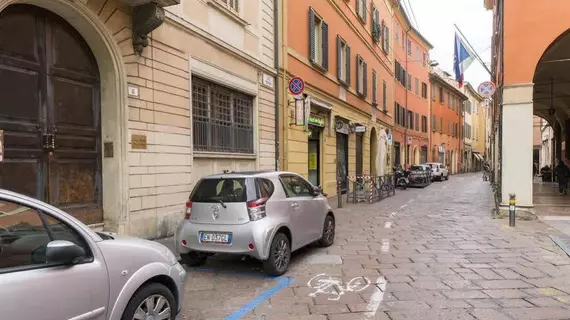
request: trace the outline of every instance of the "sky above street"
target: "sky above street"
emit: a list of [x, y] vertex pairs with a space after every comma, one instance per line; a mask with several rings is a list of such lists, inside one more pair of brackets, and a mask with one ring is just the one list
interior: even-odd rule
[[[402, 0], [405, 9], [413, 23], [434, 47], [430, 54], [430, 58], [439, 62], [439, 67], [446, 71], [454, 76], [453, 70], [455, 23], [461, 30], [473, 47], [490, 69], [491, 54], [492, 20], [492, 11], [487, 11], [484, 7], [483, 0]], [[481, 82], [489, 80], [489, 74], [478, 61], [474, 61], [465, 73], [465, 80], [469, 82], [476, 88]]]

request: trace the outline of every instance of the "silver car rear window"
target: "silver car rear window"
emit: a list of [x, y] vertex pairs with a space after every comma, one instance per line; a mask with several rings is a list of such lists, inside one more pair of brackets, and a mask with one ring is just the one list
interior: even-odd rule
[[192, 195], [190, 201], [193, 202], [201, 202], [211, 203], [223, 201], [224, 203], [241, 202], [246, 202], [247, 198], [246, 189], [246, 178], [224, 178], [222, 179], [204, 179], [199, 182]]

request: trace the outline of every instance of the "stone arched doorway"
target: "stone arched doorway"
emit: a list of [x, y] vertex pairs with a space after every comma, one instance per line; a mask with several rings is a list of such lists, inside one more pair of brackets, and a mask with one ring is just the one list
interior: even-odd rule
[[414, 146], [414, 155], [413, 164], [416, 165], [420, 164], [420, 153], [418, 145]]
[[[28, 182], [18, 185], [13, 176], [2, 175], [2, 184], [59, 206], [87, 223], [103, 222], [103, 211], [108, 230], [124, 232], [114, 223], [128, 218], [128, 190], [126, 164], [126, 78], [120, 51], [112, 36], [97, 15], [82, 2], [72, 2], [65, 0], [25, 0], [26, 5], [21, 5], [19, 0], [0, 0], [0, 24], [18, 27], [18, 38], [14, 39], [8, 34], [3, 33], [1, 29], [14, 29], [0, 27], [0, 43], [8, 57], [2, 63], [7, 64], [16, 57], [20, 60], [18, 64], [10, 66], [10, 75], [4, 74], [0, 79], [22, 88], [20, 93], [25, 92], [24, 101], [13, 95], [9, 99], [3, 91], [0, 109], [5, 110], [0, 125], [6, 132], [6, 164], [15, 168], [14, 162], [23, 162], [18, 169], [27, 172], [32, 168], [38, 169]], [[7, 104], [14, 99], [19, 100], [20, 108], [17, 115], [7, 113], [15, 109]], [[26, 156], [20, 149], [28, 143], [37, 145], [35, 149]], [[111, 156], [102, 157], [102, 144], [109, 141]], [[30, 81], [38, 81], [36, 90], [30, 89]], [[17, 126], [13, 126], [17, 119], [23, 120]], [[38, 107], [41, 100], [45, 106]], [[50, 141], [55, 142], [52, 149]]]
[[376, 130], [377, 129], [373, 127], [371, 130], [370, 137], [370, 174], [374, 176], [378, 175], [377, 165], [378, 149], [378, 138]]
[[103, 222], [101, 183], [100, 87], [98, 67], [95, 59], [87, 44], [74, 28], [63, 19], [47, 10], [35, 6], [11, 5], [0, 13], [0, 51], [4, 54], [0, 63], [0, 119], [5, 137], [5, 157], [1, 182], [3, 188], [26, 194], [62, 208], [88, 223]]

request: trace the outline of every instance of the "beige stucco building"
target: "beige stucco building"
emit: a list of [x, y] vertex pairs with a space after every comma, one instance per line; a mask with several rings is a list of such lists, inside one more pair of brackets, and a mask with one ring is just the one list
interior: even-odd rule
[[483, 97], [469, 84], [470, 98], [472, 101], [472, 115], [473, 133], [472, 156], [472, 170], [479, 171], [483, 169], [483, 164], [485, 160], [486, 134], [485, 102]]
[[151, 238], [171, 235], [182, 216], [183, 207], [195, 182], [205, 175], [226, 170], [275, 169], [275, 86], [273, 1], [201, 0], [160, 0], [155, 3], [145, 0], [0, 0], [0, 50], [7, 56], [0, 64], [1, 93], [0, 129], [4, 130], [5, 146], [1, 186], [30, 195], [58, 206], [94, 226], [119, 233]]

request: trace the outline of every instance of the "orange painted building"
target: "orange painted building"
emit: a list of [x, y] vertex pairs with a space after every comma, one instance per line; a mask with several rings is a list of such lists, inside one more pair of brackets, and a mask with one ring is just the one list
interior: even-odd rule
[[395, 62], [394, 71], [395, 100], [393, 105], [394, 121], [394, 128], [393, 141], [394, 165], [399, 164], [406, 167], [410, 165], [424, 163], [428, 161], [429, 139], [429, 81], [429, 50], [434, 47], [413, 27], [405, 12], [398, 6], [394, 12], [394, 56]]
[[431, 144], [430, 161], [442, 163], [446, 165], [452, 174], [459, 173], [462, 166], [462, 153], [464, 149], [464, 137], [465, 135], [463, 123], [463, 102], [469, 98], [460, 91], [454, 79], [448, 74], [438, 69], [433, 68], [430, 73], [431, 101], [431, 123], [430, 138]]
[[570, 2], [558, 0], [529, 1], [509, 0], [485, 0], [486, 8], [493, 10], [492, 79], [497, 85], [497, 92], [494, 97], [492, 106], [494, 115], [493, 120], [497, 129], [493, 133], [493, 160], [495, 171], [494, 179], [499, 185], [501, 205], [507, 207], [510, 194], [516, 194], [517, 208], [534, 208], [533, 193], [533, 117], [538, 116], [546, 120], [554, 131], [554, 143], [551, 163], [556, 164], [557, 159], [570, 160], [570, 149], [567, 144], [570, 139], [570, 89], [568, 73], [570, 75], [570, 26], [568, 19], [570, 12]]
[[[347, 185], [347, 176], [367, 174], [381, 175], [389, 169], [391, 161], [390, 149], [385, 141], [392, 130], [393, 120], [392, 112], [394, 87], [392, 40], [392, 0], [353, 0], [347, 1], [299, 0], [282, 0], [279, 9], [279, 54], [280, 128], [279, 132], [280, 150], [280, 169], [301, 173], [316, 185], [322, 185], [326, 193], [336, 194], [337, 180], [341, 182], [343, 190]], [[302, 96], [295, 97], [288, 90], [289, 81], [294, 77], [301, 77], [305, 82], [305, 89]]]

